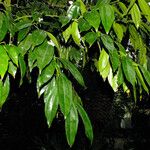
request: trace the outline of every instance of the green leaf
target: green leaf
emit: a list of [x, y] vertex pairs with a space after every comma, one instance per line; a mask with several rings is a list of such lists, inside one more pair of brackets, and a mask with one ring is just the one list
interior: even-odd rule
[[0, 11], [0, 41], [2, 41], [5, 37], [6, 34], [8, 30], [8, 21], [6, 16]]
[[77, 109], [79, 113], [80, 117], [81, 116], [85, 129], [85, 133], [87, 137], [91, 142], [92, 144], [93, 138], [93, 131], [91, 123], [89, 118], [86, 112], [81, 105], [77, 103]]
[[127, 8], [125, 4], [121, 2], [119, 2], [119, 6], [124, 14], [125, 13], [127, 12]]
[[150, 8], [148, 4], [145, 0], [138, 0], [138, 2], [139, 6], [147, 20], [148, 20], [149, 23], [150, 21]]
[[53, 61], [42, 71], [42, 72], [39, 76], [37, 80], [38, 88], [39, 88], [45, 83], [49, 81], [53, 75], [55, 70], [55, 65]]
[[90, 46], [91, 47], [96, 40], [97, 38], [97, 34], [94, 32], [89, 32], [85, 35], [85, 39], [87, 43], [88, 42]]
[[0, 109], [2, 107], [6, 100], [9, 94], [10, 89], [10, 85], [9, 76], [7, 76], [4, 82], [4, 85], [0, 79]]
[[68, 143], [70, 146], [70, 148], [73, 144], [75, 140], [75, 137], [77, 133], [78, 125], [78, 115], [76, 107], [74, 105], [73, 103], [70, 109], [70, 111], [65, 121], [65, 125], [66, 135]]
[[8, 68], [8, 62], [9, 58], [4, 47], [5, 46], [0, 45], [0, 76], [3, 78]]
[[73, 76], [78, 82], [80, 84], [83, 86], [85, 85], [84, 82], [83, 78], [81, 74], [78, 70], [76, 66], [69, 61], [64, 59], [60, 59], [60, 60], [63, 64], [65, 67], [65, 68], [69, 70]]
[[48, 37], [49, 37], [59, 51], [60, 49], [60, 45], [58, 41], [54, 36], [55, 35], [50, 34], [52, 33], [47, 32]]
[[30, 48], [32, 44], [33, 40], [32, 42], [32, 36], [33, 35], [29, 34], [19, 43], [19, 47], [23, 50], [21, 50], [21, 54], [24, 56]]
[[97, 32], [100, 24], [101, 19], [100, 21], [100, 16], [98, 12], [98, 11], [93, 9], [93, 10], [88, 12], [84, 14], [84, 18], [88, 21], [90, 25], [94, 27]]
[[141, 14], [139, 8], [136, 3], [135, 3], [131, 9], [131, 11], [130, 11], [132, 19], [137, 29], [139, 28], [141, 20]]
[[80, 3], [80, 8], [82, 16], [87, 10], [86, 9], [86, 7], [82, 0], [78, 0], [76, 1]]
[[34, 49], [36, 50], [34, 50], [36, 54], [37, 64], [40, 70], [40, 73], [44, 68], [44, 67], [50, 63], [53, 57], [54, 53], [54, 47], [47, 43], [49, 42], [45, 41], [44, 43], [36, 48]]
[[24, 60], [23, 56], [20, 55], [19, 58], [19, 65], [21, 74], [20, 85], [22, 85], [24, 76], [25, 76], [26, 72], [26, 64]]
[[50, 127], [53, 120], [56, 115], [56, 114], [58, 107], [59, 100], [58, 93], [58, 89], [57, 84], [55, 78], [53, 78], [50, 83], [49, 83], [47, 88], [44, 94], [45, 110], [45, 114], [47, 121], [48, 126]]
[[17, 71], [17, 67], [10, 61], [9, 63], [8, 72], [15, 78], [16, 73]]
[[12, 61], [17, 67], [18, 65], [18, 56], [19, 54], [18, 47], [14, 45], [10, 45], [12, 46], [9, 46], [7, 50], [8, 54]]
[[34, 30], [32, 33], [32, 46], [34, 47], [38, 45], [42, 44], [46, 37], [46, 32], [42, 30]]
[[124, 56], [123, 58], [122, 56], [122, 66], [124, 74], [127, 80], [134, 86], [135, 86], [136, 81], [136, 77], [135, 70], [133, 66], [132, 60], [129, 58]]
[[18, 29], [18, 31], [28, 27], [32, 26], [32, 22], [29, 20], [20, 20], [22, 21], [18, 22], [15, 24]]
[[149, 93], [149, 91], [145, 83], [141, 73], [138, 67], [139, 66], [135, 66], [135, 70], [138, 78], [140, 82], [140, 83], [143, 87], [146, 92]]
[[72, 28], [71, 27], [73, 26], [70, 26], [62, 33], [66, 43], [67, 43], [67, 42], [70, 37], [72, 33]]
[[123, 31], [123, 29], [121, 25], [117, 23], [114, 22], [113, 24], [113, 28], [115, 32], [115, 33], [117, 36], [119, 40], [119, 42], [121, 42], [124, 34]]
[[147, 83], [150, 87], [150, 72], [140, 65], [140, 70], [141, 70], [144, 77], [147, 82]]
[[111, 0], [97, 0], [96, 7], [96, 8], [100, 8], [101, 6], [105, 4], [109, 4]]
[[118, 86], [119, 86], [123, 84], [124, 83], [124, 79], [122, 70], [121, 65], [118, 70], [117, 74], [118, 78], [117, 76], [118, 82], [117, 80]]
[[102, 22], [103, 25], [106, 33], [108, 34], [110, 30], [115, 18], [114, 14], [114, 10], [112, 6], [108, 4], [104, 4], [106, 5], [102, 5], [100, 8], [100, 15]]
[[113, 51], [115, 49], [114, 44], [114, 43], [111, 37], [105, 34], [101, 34], [101, 39], [104, 45], [109, 51]]
[[59, 99], [60, 108], [65, 118], [65, 120], [68, 115], [69, 114], [72, 102], [72, 85], [71, 83], [63, 73], [61, 73], [57, 78], [58, 89], [58, 93]]
[[91, 26], [88, 21], [87, 22], [84, 18], [80, 18], [78, 22], [79, 28], [81, 33], [83, 31], [88, 31], [91, 27]]
[[72, 24], [71, 29], [72, 37], [75, 43], [79, 46], [80, 46], [80, 34], [78, 28], [78, 24], [75, 20]]
[[18, 32], [18, 43], [20, 43], [27, 35], [30, 29], [31, 28], [25, 28], [21, 30]]

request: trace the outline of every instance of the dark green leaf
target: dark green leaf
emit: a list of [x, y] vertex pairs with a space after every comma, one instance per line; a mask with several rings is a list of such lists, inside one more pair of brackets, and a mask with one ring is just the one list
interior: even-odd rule
[[78, 115], [76, 107], [74, 105], [73, 103], [70, 109], [70, 111], [65, 121], [65, 127], [67, 140], [69, 145], [72, 146], [75, 140], [75, 137], [77, 133], [78, 125]]
[[95, 42], [97, 38], [97, 34], [94, 32], [88, 32], [85, 36], [86, 43], [87, 41], [91, 47], [92, 46], [94, 42]]
[[62, 62], [66, 69], [68, 69], [74, 77], [79, 83], [80, 84], [83, 86], [85, 85], [84, 82], [83, 78], [81, 74], [78, 70], [76, 66], [69, 61], [64, 59], [59, 60]]
[[91, 27], [91, 26], [88, 21], [87, 22], [84, 18], [80, 18], [82, 19], [79, 19], [78, 25], [79, 25], [80, 32], [84, 31], [88, 31]]
[[18, 41], [20, 44], [20, 40], [21, 42], [27, 35], [30, 29], [31, 28], [25, 28], [23, 29], [18, 32]]
[[21, 20], [20, 22], [16, 23], [16, 27], [18, 28], [18, 31], [31, 26], [32, 24], [33, 23], [29, 20]]
[[118, 86], [119, 86], [123, 84], [124, 80], [123, 74], [121, 66], [120, 66], [118, 70], [118, 74], [117, 72], [118, 78], [117, 76], [118, 82], [117, 80]]
[[45, 110], [45, 114], [47, 121], [48, 126], [50, 127], [53, 120], [56, 114], [58, 107], [59, 100], [58, 93], [58, 89], [57, 84], [55, 79], [54, 77], [50, 83], [49, 83], [47, 88], [44, 94]]

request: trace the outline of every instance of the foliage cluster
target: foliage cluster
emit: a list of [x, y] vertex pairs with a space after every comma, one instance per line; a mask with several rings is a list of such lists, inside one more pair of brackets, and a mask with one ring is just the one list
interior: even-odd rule
[[9, 75], [15, 77], [17, 72], [20, 72], [20, 86], [23, 82], [26, 75], [30, 81], [30, 75], [34, 68], [38, 69], [37, 88], [37, 92], [39, 97], [43, 96], [45, 105], [45, 115], [47, 120], [49, 128], [59, 109], [64, 116], [66, 136], [69, 145], [72, 146], [74, 142], [78, 127], [79, 117], [80, 115], [85, 127], [85, 133], [92, 143], [93, 135], [92, 126], [87, 114], [83, 107], [82, 102], [76, 90], [75, 83], [76, 81], [83, 89], [85, 86], [84, 80], [80, 72], [89, 61], [92, 61], [94, 65], [93, 69], [99, 72], [103, 79], [108, 81], [115, 93], [119, 87], [123, 87], [125, 93], [133, 93], [135, 101], [138, 99], [137, 95], [142, 96], [143, 92], [149, 94], [150, 80], [150, 50], [149, 46], [150, 32], [150, 8], [147, 1], [143, 0], [124, 0], [123, 2], [119, 0], [98, 0], [96, 4], [81, 0], [71, 1], [46, 0], [42, 1], [20, 1], [14, 2], [10, 0], [0, 0], [0, 108], [4, 103], [9, 95], [10, 87]]

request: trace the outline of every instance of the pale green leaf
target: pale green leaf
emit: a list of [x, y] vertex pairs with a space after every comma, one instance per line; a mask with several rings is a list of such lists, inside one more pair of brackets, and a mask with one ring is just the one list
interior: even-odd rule
[[16, 73], [17, 71], [17, 67], [10, 61], [9, 63], [8, 72], [15, 78]]
[[72, 33], [72, 29], [70, 25], [66, 30], [62, 33], [66, 43], [67, 43], [67, 42], [70, 37]]

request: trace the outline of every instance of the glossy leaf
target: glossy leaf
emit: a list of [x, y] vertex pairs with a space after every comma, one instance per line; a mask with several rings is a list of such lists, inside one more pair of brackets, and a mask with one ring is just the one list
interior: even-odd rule
[[25, 28], [21, 30], [18, 32], [18, 43], [20, 43], [27, 35], [30, 29], [31, 28]]
[[78, 3], [79, 1], [81, 13], [82, 15], [87, 11], [86, 8], [86, 7], [82, 0], [77, 0]]
[[85, 40], [88, 44], [89, 42], [90, 48], [96, 40], [97, 38], [97, 34], [94, 32], [88, 32], [85, 36]]
[[83, 78], [81, 74], [75, 65], [70, 62], [70, 61], [63, 59], [59, 60], [62, 62], [65, 67], [65, 68], [69, 70], [73, 76], [78, 82], [80, 84], [83, 86], [85, 85], [84, 82]]
[[138, 2], [139, 6], [143, 13], [146, 18], [147, 18], [148, 22], [150, 22], [150, 8], [148, 4], [145, 0], [138, 0]]
[[44, 67], [50, 63], [53, 57], [54, 53], [54, 47], [50, 45], [49, 45], [47, 41], [46, 41], [41, 45], [39, 46], [34, 50], [36, 54], [37, 64], [40, 70], [40, 73], [44, 68]]
[[57, 80], [56, 80], [58, 84], [58, 92], [59, 100], [60, 108], [65, 118], [65, 120], [68, 115], [69, 114], [72, 102], [72, 85], [71, 83], [63, 73], [61, 73], [57, 78]]
[[0, 81], [0, 109], [2, 107], [6, 100], [9, 94], [10, 89], [10, 85], [9, 76], [7, 76], [3, 84], [1, 80]]
[[87, 137], [91, 142], [92, 144], [93, 138], [93, 131], [91, 123], [89, 118], [86, 112], [80, 104], [77, 104], [77, 109], [79, 113], [79, 115], [80, 115], [84, 125], [85, 129], [85, 133]]
[[88, 31], [91, 27], [91, 26], [88, 21], [87, 22], [84, 18], [80, 18], [82, 19], [79, 19], [78, 25], [79, 25], [80, 32], [84, 31]]
[[34, 47], [41, 44], [41, 42], [42, 44], [45, 39], [46, 37], [47, 36], [45, 31], [41, 30], [34, 30], [32, 33], [32, 46]]
[[32, 51], [33, 50], [29, 50], [28, 57], [28, 64], [30, 72], [31, 72], [33, 68], [37, 66], [37, 59], [36, 50]]
[[78, 24], [75, 20], [72, 24], [71, 29], [72, 37], [75, 43], [80, 46], [80, 34], [78, 28]]
[[70, 148], [73, 144], [74, 143], [77, 132], [78, 126], [78, 115], [76, 107], [75, 107], [73, 103], [70, 109], [70, 111], [65, 121], [65, 125], [66, 135], [68, 143], [70, 146]]
[[105, 4], [106, 5], [102, 5], [100, 8], [100, 14], [102, 22], [104, 28], [106, 33], [108, 34], [110, 30], [115, 18], [114, 13], [113, 7], [111, 5]]
[[137, 4], [135, 3], [131, 9], [131, 11], [130, 11], [132, 19], [137, 29], [139, 28], [141, 20], [141, 13]]
[[67, 42], [70, 37], [72, 33], [72, 29], [70, 25], [66, 30], [62, 33], [66, 43], [67, 43]]
[[100, 16], [98, 12], [99, 11], [92, 9], [94, 10], [90, 11], [85, 14], [84, 13], [84, 18], [88, 21], [90, 25], [94, 27], [97, 32], [100, 24]]
[[47, 88], [44, 94], [45, 110], [45, 114], [47, 121], [48, 126], [50, 127], [53, 120], [56, 114], [58, 107], [59, 100], [58, 93], [58, 88], [55, 78], [53, 78], [50, 83], [49, 83]]
[[109, 51], [113, 51], [115, 49], [114, 44], [114, 43], [111, 37], [105, 34], [101, 34], [101, 39], [104, 45]]
[[55, 70], [55, 66], [53, 60], [42, 72], [39, 76], [37, 80], [38, 88], [39, 88], [45, 83], [49, 81], [53, 75]]
[[18, 29], [18, 31], [26, 28], [31, 26], [32, 24], [33, 23], [29, 20], [20, 20], [22, 21], [18, 22], [15, 24]]
[[0, 45], [0, 76], [3, 78], [8, 68], [8, 62], [9, 58], [4, 47], [5, 46]]
[[131, 61], [130, 58], [126, 57], [122, 57], [122, 66], [124, 74], [127, 80], [134, 86], [135, 86], [136, 81], [136, 77], [135, 70], [132, 63], [132, 59]]
[[8, 22], [7, 17], [4, 15], [5, 14], [0, 11], [0, 41], [2, 41], [4, 39], [8, 29]]
[[16, 73], [17, 71], [17, 67], [10, 61], [9, 63], [8, 72], [15, 78]]
[[23, 56], [20, 55], [19, 58], [19, 65], [21, 74], [20, 85], [22, 85], [24, 77], [26, 73], [26, 64], [24, 60]]

